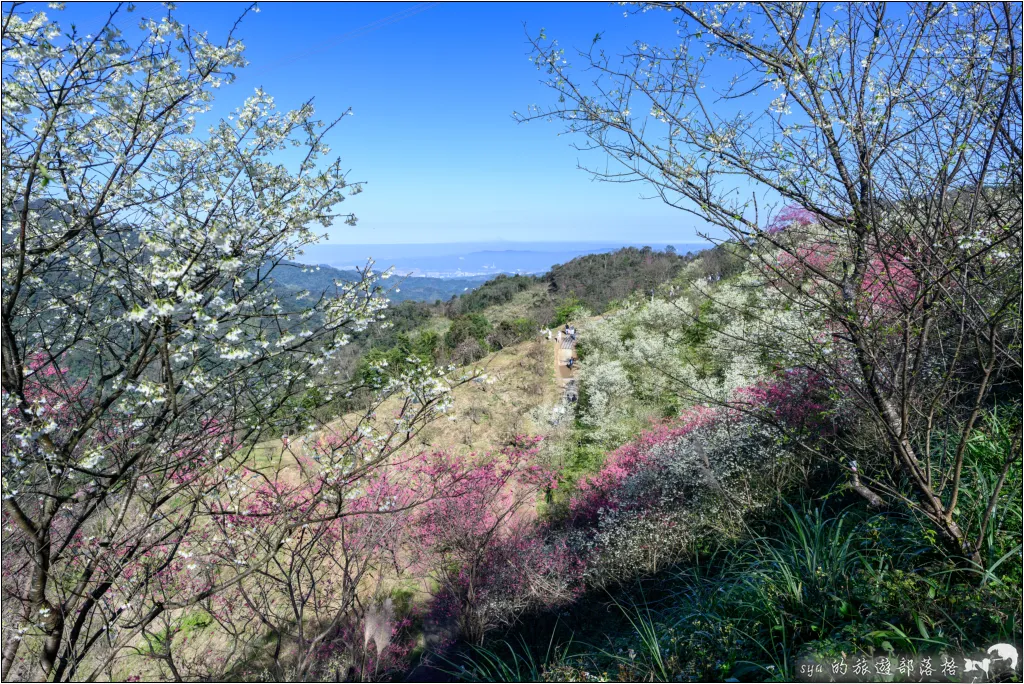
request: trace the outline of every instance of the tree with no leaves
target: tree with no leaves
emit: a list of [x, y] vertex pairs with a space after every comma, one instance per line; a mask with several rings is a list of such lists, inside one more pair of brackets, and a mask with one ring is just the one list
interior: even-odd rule
[[806, 316], [805, 334], [790, 335], [784, 348], [760, 350], [790, 368], [803, 368], [841, 383], [889, 454], [876, 462], [846, 463], [852, 487], [877, 507], [891, 497], [930, 519], [953, 549], [981, 564], [981, 544], [1007, 473], [1021, 457], [1019, 428], [999, 467], [1000, 476], [984, 514], [968, 531], [958, 508], [966, 452], [985, 409], [998, 398], [1020, 401], [1021, 349], [1021, 6], [1014, 4], [759, 3], [753, 4], [646, 3], [636, 11], [662, 13], [675, 24], [677, 41], [666, 46], [638, 42], [623, 56], [603, 51], [599, 34], [590, 49], [571, 56], [543, 34], [533, 40], [534, 61], [558, 96], [558, 105], [517, 116], [521, 121], [555, 118], [617, 164], [592, 170], [600, 180], [647, 183], [662, 200], [719, 228], [748, 248], [748, 263], [781, 302]]

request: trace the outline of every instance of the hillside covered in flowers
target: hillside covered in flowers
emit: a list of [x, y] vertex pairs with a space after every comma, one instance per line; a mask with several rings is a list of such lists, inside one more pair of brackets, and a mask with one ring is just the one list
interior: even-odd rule
[[262, 89], [216, 120], [213, 93], [246, 65], [233, 29], [221, 43], [178, 22], [173, 7], [122, 34], [116, 10], [100, 32], [84, 35], [35, 8], [5, 7], [3, 26], [2, 552], [3, 681], [837, 681], [851, 671], [864, 681], [929, 680], [923, 664], [960, 668], [942, 681], [983, 673], [987, 681], [1019, 681], [1022, 626], [1022, 206], [1020, 6], [991, 3], [904, 6], [892, 15], [884, 4], [651, 4], [626, 11], [663, 14], [678, 44], [638, 42], [614, 58], [600, 45], [572, 55], [543, 32], [530, 39], [533, 65], [556, 98], [515, 118], [559, 122], [601, 160], [590, 172], [600, 180], [637, 182], [716, 229], [713, 248], [690, 254], [634, 248], [576, 258], [540, 276], [500, 276], [449, 300], [398, 303], [390, 269], [367, 268], [309, 289], [282, 273], [329, 228], [356, 221], [346, 204], [362, 191], [324, 141], [337, 122], [317, 119], [312, 101], [286, 112]]

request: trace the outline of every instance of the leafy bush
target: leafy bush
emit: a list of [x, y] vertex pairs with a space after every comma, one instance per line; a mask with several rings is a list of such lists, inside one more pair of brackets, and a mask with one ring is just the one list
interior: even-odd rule
[[487, 340], [493, 348], [500, 349], [530, 339], [537, 333], [538, 325], [534, 320], [524, 317], [520, 317], [512, 320], [503, 320], [499, 322], [493, 333], [488, 336]]
[[450, 349], [454, 349], [467, 340], [472, 339], [486, 346], [486, 338], [492, 331], [492, 326], [485, 316], [477, 313], [472, 313], [454, 319], [449, 329], [445, 335], [445, 344]]
[[379, 387], [385, 385], [388, 379], [397, 378], [415, 366], [432, 365], [439, 350], [440, 336], [431, 330], [410, 337], [404, 334], [397, 335], [393, 345], [389, 347], [373, 347], [360, 358], [355, 371], [355, 377], [363, 385], [370, 387]]
[[556, 307], [553, 325], [557, 327], [563, 325], [583, 316], [586, 310], [581, 300], [571, 293], [560, 305]]
[[538, 279], [533, 276], [500, 274], [469, 293], [462, 295], [459, 299], [459, 310], [465, 314], [482, 311], [488, 307], [509, 302], [515, 295], [528, 289], [536, 283]]

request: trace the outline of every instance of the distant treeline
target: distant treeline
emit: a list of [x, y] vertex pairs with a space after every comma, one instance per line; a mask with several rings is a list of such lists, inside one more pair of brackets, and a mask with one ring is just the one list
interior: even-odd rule
[[[335, 290], [335, 281], [345, 283], [359, 281], [359, 275], [356, 271], [336, 269], [325, 265], [313, 266], [295, 263], [285, 262], [276, 267], [271, 275], [277, 291], [283, 294], [294, 294], [306, 289], [316, 296], [324, 292], [329, 294]], [[458, 296], [479, 286], [486, 280], [486, 276], [459, 278], [443, 278], [416, 276], [396, 276], [382, 284], [393, 288], [388, 296], [394, 302], [412, 301], [425, 302], [433, 302]]]
[[382, 373], [401, 372], [412, 356], [424, 362], [464, 364], [507, 346], [521, 342], [537, 334], [540, 329], [560, 325], [583, 316], [601, 314], [632, 296], [644, 297], [676, 277], [684, 266], [696, 259], [703, 260], [708, 277], [719, 277], [729, 269], [729, 254], [720, 248], [679, 255], [671, 246], [660, 252], [649, 247], [626, 247], [614, 252], [585, 255], [555, 266], [543, 275], [499, 275], [468, 293], [432, 303], [405, 301], [394, 306], [389, 313], [390, 328], [367, 331], [360, 341], [366, 351], [357, 363], [356, 374], [368, 383]]
[[614, 252], [586, 255], [552, 267], [548, 273], [537, 276], [500, 276], [485, 283], [475, 290], [455, 300], [450, 308], [459, 314], [480, 311], [495, 305], [509, 302], [518, 293], [538, 284], [545, 284], [547, 296], [544, 302], [537, 305], [535, 318], [539, 324], [561, 324], [555, 311], [569, 299], [594, 314], [604, 313], [613, 303], [623, 300], [635, 292], [647, 292], [675, 277], [684, 265], [694, 258], [694, 254], [680, 255], [670, 246], [663, 251], [656, 251], [649, 247], [626, 247]]

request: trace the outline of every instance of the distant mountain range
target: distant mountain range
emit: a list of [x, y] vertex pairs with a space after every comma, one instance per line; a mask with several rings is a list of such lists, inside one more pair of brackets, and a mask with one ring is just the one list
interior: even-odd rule
[[[564, 263], [581, 255], [612, 252], [625, 246], [647, 246], [664, 251], [668, 243], [580, 242], [495, 242], [415, 244], [370, 244], [360, 245], [320, 244], [307, 247], [304, 254], [298, 260], [303, 263], [329, 266], [342, 270], [351, 270], [365, 265], [370, 256], [375, 260], [375, 271], [394, 266], [398, 274], [441, 279], [489, 277], [502, 273], [513, 274], [534, 274], [547, 272], [552, 266]], [[679, 243], [674, 246], [679, 254], [699, 251], [711, 247], [710, 243]]]
[[[473, 290], [488, 280], [492, 276], [479, 276], [467, 278], [444, 278], [405, 276], [396, 277], [382, 284], [398, 288], [398, 292], [392, 291], [388, 298], [394, 302], [411, 301], [433, 302], [437, 300], [446, 300]], [[282, 294], [293, 295], [303, 290], [319, 295], [325, 291], [334, 292], [335, 281], [350, 282], [357, 280], [359, 276], [355, 270], [342, 270], [326, 266], [313, 266], [284, 263], [275, 268], [271, 276], [275, 283], [275, 289]]]

